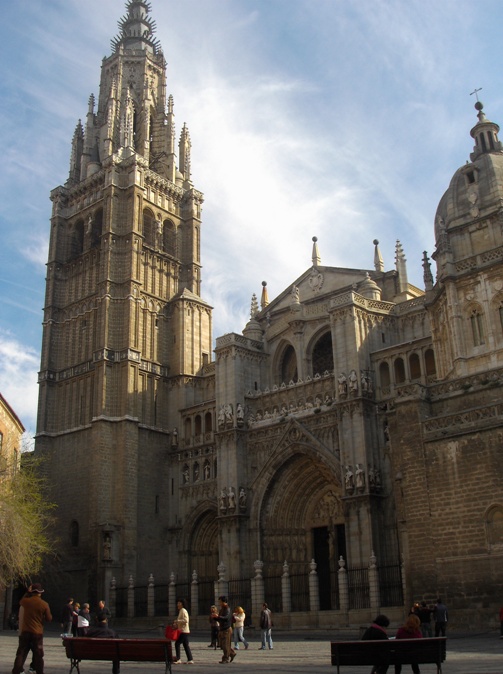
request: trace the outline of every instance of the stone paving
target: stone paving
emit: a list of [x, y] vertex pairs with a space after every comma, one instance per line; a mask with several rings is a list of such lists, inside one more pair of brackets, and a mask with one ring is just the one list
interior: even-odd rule
[[[258, 672], [294, 674], [304, 672], [312, 674], [336, 674], [336, 668], [330, 665], [330, 639], [337, 639], [336, 634], [325, 632], [281, 632], [273, 630], [274, 650], [258, 651], [260, 644], [257, 634], [248, 632], [247, 637], [250, 643], [248, 650], [240, 649], [233, 663], [226, 665], [219, 664], [221, 651], [208, 648], [208, 636], [198, 631], [191, 635], [191, 646], [195, 665], [172, 666], [174, 673], [188, 669], [210, 673], [229, 669], [236, 674], [246, 674]], [[482, 634], [448, 634], [447, 659], [442, 668], [442, 674], [503, 674], [503, 639], [499, 639], [499, 630]], [[69, 674], [70, 664], [63, 649], [59, 634], [50, 629], [44, 636], [45, 652], [45, 674]], [[10, 674], [17, 645], [17, 633], [5, 631], [0, 633], [0, 674]], [[164, 674], [164, 666], [159, 663], [122, 663], [121, 674]], [[111, 674], [111, 663], [85, 661], [81, 665], [81, 674]], [[119, 630], [122, 637], [159, 637], [158, 631], [142, 632]], [[369, 667], [343, 667], [340, 674], [369, 674]], [[436, 665], [421, 665], [421, 674], [436, 674]], [[403, 666], [402, 673], [407, 674], [411, 671], [409, 666]], [[350, 637], [345, 634], [341, 639], [347, 641]], [[388, 674], [394, 674], [391, 667]]]

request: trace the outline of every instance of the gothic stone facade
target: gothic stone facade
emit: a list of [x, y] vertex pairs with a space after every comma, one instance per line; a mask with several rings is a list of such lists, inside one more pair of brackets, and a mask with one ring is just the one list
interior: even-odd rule
[[[441, 594], [458, 622], [491, 620], [503, 586], [503, 495], [501, 386], [503, 382], [503, 210], [503, 154], [496, 125], [486, 119], [479, 105], [472, 161], [457, 171], [436, 215], [435, 281], [426, 254], [423, 259], [425, 292], [408, 283], [404, 254], [397, 242], [396, 269], [385, 271], [376, 240], [373, 267], [368, 270], [323, 267], [315, 239], [310, 267], [272, 302], [264, 285], [260, 303], [253, 297], [250, 319], [243, 332], [218, 337], [212, 362], [211, 308], [201, 297], [200, 231], [202, 195], [192, 184], [190, 135], [184, 125], [176, 154], [173, 98], [166, 99], [166, 62], [154, 36], [149, 3], [129, 1], [111, 56], [103, 60], [98, 103], [91, 96], [85, 125], [77, 125], [73, 140], [69, 180], [52, 192], [53, 208], [47, 278], [36, 451], [42, 454], [58, 510], [61, 556], [53, 591], [92, 600], [107, 593], [111, 580], [124, 587], [131, 577], [141, 586], [152, 573], [157, 584], [190, 581], [195, 570], [200, 581], [214, 581], [221, 561], [230, 580], [252, 577], [255, 559], [263, 562], [264, 577], [278, 577], [286, 560], [292, 574], [305, 574], [314, 558], [324, 593], [335, 597], [338, 561], [342, 556], [348, 568], [366, 568], [374, 554], [380, 567], [403, 566], [404, 605]], [[332, 622], [344, 624], [371, 618], [370, 610], [333, 617]], [[320, 595], [322, 608], [337, 608], [327, 600]]]

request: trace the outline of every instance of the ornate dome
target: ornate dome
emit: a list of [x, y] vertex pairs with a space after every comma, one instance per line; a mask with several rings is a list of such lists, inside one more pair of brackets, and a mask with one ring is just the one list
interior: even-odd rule
[[470, 155], [471, 161], [456, 171], [447, 190], [441, 199], [435, 216], [435, 235], [438, 242], [443, 232], [463, 223], [485, 216], [494, 211], [500, 209], [503, 202], [503, 145], [498, 139], [499, 126], [485, 118], [482, 103], [478, 102], [475, 107], [478, 111], [479, 122], [471, 129], [471, 134], [475, 141], [474, 151]]

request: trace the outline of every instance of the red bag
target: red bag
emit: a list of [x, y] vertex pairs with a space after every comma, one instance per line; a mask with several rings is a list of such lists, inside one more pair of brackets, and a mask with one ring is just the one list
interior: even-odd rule
[[166, 639], [174, 641], [178, 640], [179, 637], [182, 631], [176, 628], [175, 628], [170, 625], [168, 625], [165, 631], [165, 635]]

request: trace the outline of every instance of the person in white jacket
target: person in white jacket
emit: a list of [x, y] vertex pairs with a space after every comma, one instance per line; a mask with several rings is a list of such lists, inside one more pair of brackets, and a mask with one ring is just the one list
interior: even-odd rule
[[178, 615], [173, 625], [180, 630], [180, 634], [175, 643], [175, 649], [176, 659], [172, 664], [181, 664], [182, 662], [180, 658], [181, 650], [181, 645], [183, 645], [185, 653], [187, 657], [187, 664], [194, 664], [194, 663], [189, 643], [189, 636], [190, 632], [189, 623], [189, 615], [186, 606], [186, 600], [178, 597], [177, 602]]

